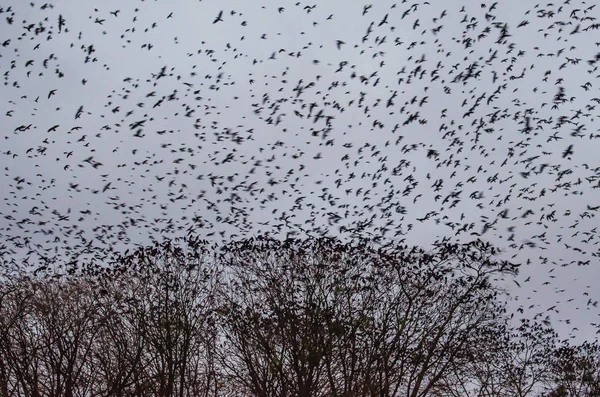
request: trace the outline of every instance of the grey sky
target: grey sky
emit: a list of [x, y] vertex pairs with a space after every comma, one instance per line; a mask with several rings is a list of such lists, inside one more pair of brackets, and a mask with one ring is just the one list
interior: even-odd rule
[[[599, 11], [580, 1], [549, 5], [519, 1], [485, 2], [406, 2], [378, 1], [363, 15], [364, 2], [352, 1], [287, 2], [223, 1], [58, 1], [41, 10], [43, 3], [0, 0], [0, 41], [11, 40], [0, 49], [0, 70], [4, 79], [0, 115], [2, 125], [0, 231], [8, 249], [17, 251], [13, 237], [24, 237], [57, 251], [75, 244], [109, 245], [117, 249], [169, 235], [182, 235], [198, 215], [211, 239], [248, 236], [264, 231], [287, 233], [284, 220], [310, 230], [320, 226], [337, 236], [341, 226], [372, 219], [374, 224], [364, 230], [390, 238], [406, 238], [406, 243], [424, 245], [472, 224], [458, 239], [468, 240], [491, 224], [482, 237], [506, 250], [506, 257], [524, 264], [517, 282], [507, 284], [527, 315], [549, 315], [562, 336], [595, 337], [598, 309], [592, 303], [599, 299], [597, 211], [587, 209], [599, 205], [599, 145], [596, 101], [598, 70], [589, 62], [600, 50], [592, 24]], [[558, 89], [564, 86], [567, 102], [551, 109]], [[496, 43], [506, 22], [510, 36], [501, 44]], [[467, 76], [469, 65], [478, 77], [455, 81], [457, 75]], [[556, 125], [562, 115], [577, 124]], [[526, 116], [531, 119], [532, 131], [524, 131]], [[402, 124], [418, 110], [416, 122]], [[428, 149], [435, 149], [439, 156], [427, 158]], [[417, 148], [407, 153], [401, 149], [413, 143]], [[66, 21], [59, 34], [58, 15]], [[320, 111], [331, 120], [313, 118]], [[140, 134], [131, 124], [142, 121]], [[573, 155], [561, 155], [572, 144]], [[221, 9], [223, 21], [213, 23]], [[558, 312], [545, 312], [557, 303]], [[395, 91], [392, 107], [385, 106]], [[165, 65], [165, 77], [156, 78]], [[443, 179], [438, 191], [432, 185]], [[46, 31], [33, 34], [40, 25]]]

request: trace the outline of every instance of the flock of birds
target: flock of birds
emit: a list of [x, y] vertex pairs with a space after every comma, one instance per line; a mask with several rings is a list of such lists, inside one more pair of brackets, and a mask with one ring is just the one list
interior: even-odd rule
[[600, 329], [597, 288], [600, 250], [597, 215], [600, 210], [599, 113], [600, 42], [595, 42], [600, 24], [596, 4], [572, 0], [536, 4], [516, 1], [461, 4], [402, 0], [367, 4], [351, 1], [341, 10], [338, 2], [267, 4], [241, 2], [235, 8], [218, 10], [219, 3], [191, 2], [174, 7], [142, 1], [134, 3], [107, 1], [89, 8], [86, 4], [21, 2], [0, 6], [0, 72], [3, 76], [0, 153], [2, 197], [0, 205], [0, 263], [6, 272], [30, 266], [36, 272], [76, 272], [82, 258], [100, 263], [119, 250], [167, 237], [194, 234], [219, 242], [265, 233], [284, 237], [308, 235], [367, 236], [381, 243], [429, 244], [435, 240], [488, 240], [503, 250], [510, 259], [528, 264], [509, 286], [517, 291], [516, 313], [560, 322], [572, 336], [585, 324], [587, 337]]

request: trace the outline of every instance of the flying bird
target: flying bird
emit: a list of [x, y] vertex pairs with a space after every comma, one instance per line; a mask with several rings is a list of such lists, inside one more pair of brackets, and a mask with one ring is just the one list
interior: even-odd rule
[[214, 19], [213, 24], [216, 24], [217, 22], [221, 22], [223, 21], [222, 17], [223, 13], [223, 10], [221, 10], [218, 14], [216, 18]]

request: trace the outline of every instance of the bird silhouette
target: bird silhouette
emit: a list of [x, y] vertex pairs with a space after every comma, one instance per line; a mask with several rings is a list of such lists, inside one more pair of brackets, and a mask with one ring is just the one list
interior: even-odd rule
[[221, 22], [223, 21], [222, 16], [223, 14], [223, 10], [221, 10], [216, 17], [213, 22], [213, 24], [216, 24], [217, 22]]

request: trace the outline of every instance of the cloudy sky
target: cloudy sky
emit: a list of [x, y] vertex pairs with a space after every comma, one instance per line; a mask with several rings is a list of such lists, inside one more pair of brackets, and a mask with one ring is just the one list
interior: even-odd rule
[[2, 127], [0, 233], [6, 269], [11, 258], [28, 258], [34, 268], [38, 257], [60, 258], [129, 248], [192, 230], [215, 242], [267, 232], [283, 236], [306, 233], [348, 236], [358, 231], [383, 240], [426, 246], [444, 237], [466, 241], [480, 237], [503, 249], [505, 258], [524, 264], [517, 280], [508, 282], [517, 316], [547, 316], [564, 337], [594, 338], [598, 329], [598, 212], [600, 204], [600, 129], [597, 117], [600, 43], [596, 43], [599, 9], [582, 1], [549, 4], [518, 1], [486, 2], [339, 1], [300, 2], [250, 1], [58, 1], [50, 3], [0, 0], [0, 71], [3, 77], [0, 113]]

